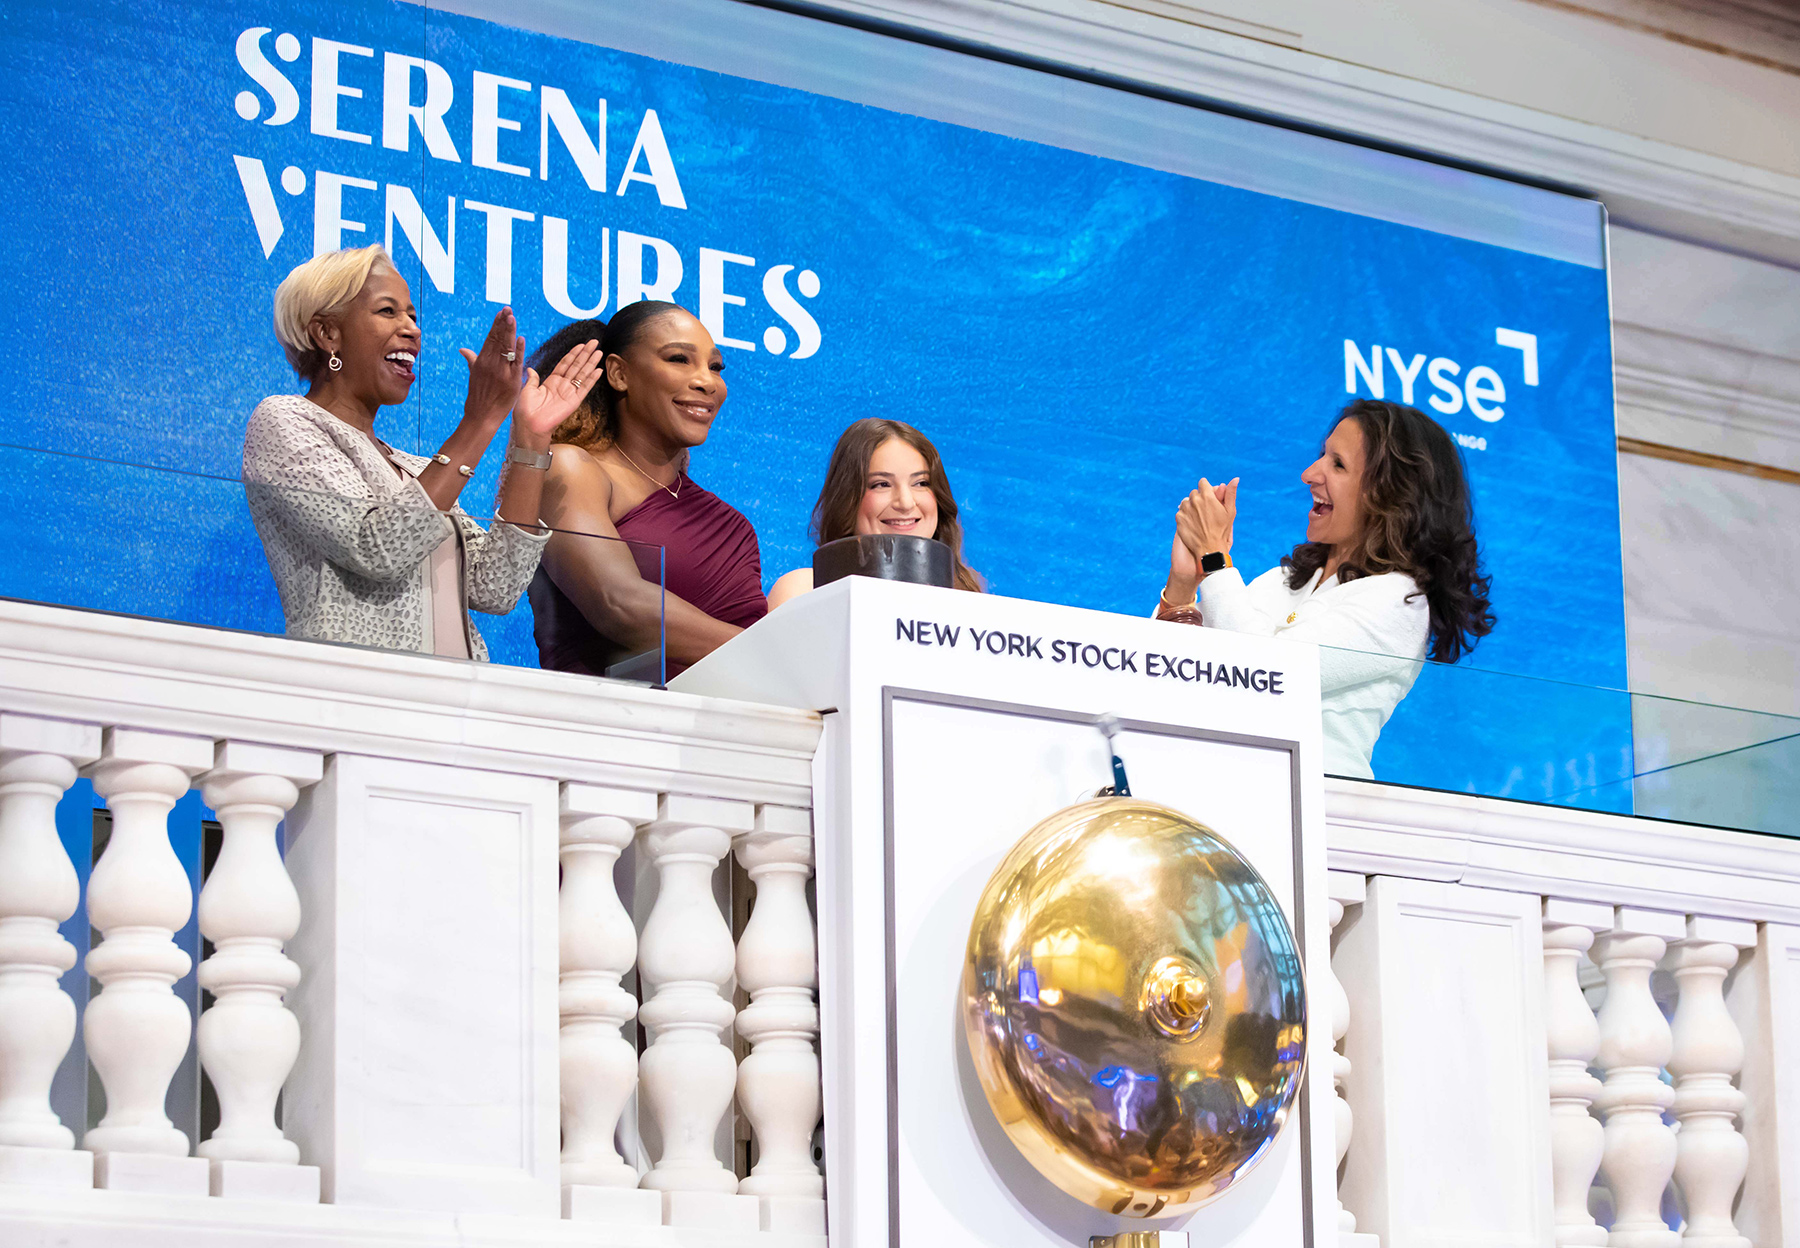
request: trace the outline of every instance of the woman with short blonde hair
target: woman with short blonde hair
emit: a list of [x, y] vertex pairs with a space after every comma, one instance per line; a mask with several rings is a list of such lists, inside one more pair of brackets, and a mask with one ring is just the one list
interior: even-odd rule
[[[527, 369], [511, 308], [502, 308], [479, 352], [461, 349], [470, 371], [462, 421], [432, 457], [410, 454], [389, 445], [374, 432], [379, 409], [406, 401], [423, 339], [408, 287], [381, 246], [327, 252], [295, 268], [279, 286], [274, 297], [274, 333], [308, 393], [266, 397], [253, 412], [246, 434], [243, 471], [251, 511], [276, 580], [289, 635], [484, 661], [486, 648], [467, 614], [472, 609], [498, 615], [510, 611], [533, 576], [548, 535], [539, 529], [539, 503], [551, 432], [577, 407], [598, 375], [600, 358], [592, 341], [570, 352], [547, 378]], [[458, 496], [510, 412], [512, 432], [492, 524], [484, 528], [457, 507]]]
[[274, 331], [292, 368], [304, 380], [311, 380], [321, 368], [328, 365], [328, 355], [311, 336], [312, 321], [337, 322], [360, 294], [372, 269], [379, 268], [398, 275], [388, 254], [381, 245], [327, 252], [294, 268], [278, 286], [274, 298]]

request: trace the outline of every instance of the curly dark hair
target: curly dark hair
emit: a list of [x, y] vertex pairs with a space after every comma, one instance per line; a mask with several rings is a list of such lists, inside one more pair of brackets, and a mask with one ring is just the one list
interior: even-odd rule
[[[604, 343], [608, 322], [596, 317], [569, 322], [544, 341], [527, 359], [527, 366], [537, 372], [540, 378], [547, 377], [570, 351], [589, 340]], [[585, 445], [593, 441], [600, 424], [599, 413], [595, 410], [593, 391], [589, 392], [577, 408], [553, 433], [552, 442]]]
[[[1344, 407], [1331, 426], [1355, 419], [1364, 436], [1365, 456], [1362, 477], [1363, 528], [1355, 548], [1344, 555], [1337, 572], [1341, 582], [1394, 571], [1410, 575], [1427, 599], [1430, 623], [1428, 655], [1434, 661], [1455, 662], [1493, 630], [1496, 621], [1489, 602], [1491, 578], [1483, 573], [1475, 534], [1472, 503], [1459, 451], [1449, 434], [1436, 422], [1414, 407], [1376, 400], [1357, 400]], [[1283, 559], [1290, 590], [1303, 588], [1329, 559], [1331, 546], [1321, 543], [1302, 543]]]

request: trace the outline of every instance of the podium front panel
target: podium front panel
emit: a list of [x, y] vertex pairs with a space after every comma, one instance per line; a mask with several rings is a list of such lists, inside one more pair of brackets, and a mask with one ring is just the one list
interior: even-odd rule
[[[1299, 1122], [1291, 1123], [1258, 1168], [1211, 1207], [1183, 1217], [1126, 1222], [1071, 1198], [1040, 1175], [1012, 1145], [995, 1118], [976, 1077], [957, 1016], [970, 917], [991, 874], [1023, 830], [1110, 782], [1110, 757], [1092, 717], [949, 696], [887, 691], [890, 804], [885, 830], [888, 859], [891, 971], [889, 1116], [895, 1125], [890, 1210], [892, 1242], [908, 1246], [1058, 1248], [1121, 1229], [1180, 1229], [1193, 1222], [1197, 1242], [1244, 1243], [1299, 1245], [1309, 1193], [1290, 1153], [1305, 1142]], [[1174, 807], [1198, 818], [1256, 862], [1286, 915], [1295, 915], [1298, 828], [1291, 799], [1297, 767], [1291, 746], [1209, 738], [1204, 730], [1129, 722], [1116, 747], [1126, 758], [1133, 795]], [[943, 1086], [946, 1070], [956, 1072], [954, 1087]]]
[[1307, 645], [984, 595], [850, 578], [790, 602], [672, 682], [675, 689], [811, 708], [825, 713], [815, 788], [828, 1221], [836, 1243], [904, 1248], [1085, 1247], [1089, 1234], [1183, 1228], [1208, 1248], [1323, 1248], [1336, 1240], [1329, 1003], [1309, 975], [1308, 1077], [1270, 1154], [1217, 1202], [1176, 1219], [1130, 1219], [1093, 1209], [1062, 1193], [1027, 1164], [994, 1118], [974, 1073], [958, 1014], [963, 956], [977, 900], [1001, 857], [1042, 818], [1111, 784], [1110, 757], [1098, 718], [1113, 713], [1124, 729], [1116, 742], [1135, 796], [1170, 805], [1216, 830], [1253, 864], [1283, 908], [1307, 966], [1328, 961], [1316, 651]]

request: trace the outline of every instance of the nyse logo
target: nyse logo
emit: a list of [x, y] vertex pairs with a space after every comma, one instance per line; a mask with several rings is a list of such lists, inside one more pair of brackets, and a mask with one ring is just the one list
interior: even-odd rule
[[[1425, 353], [1415, 353], [1409, 358], [1394, 348], [1371, 344], [1367, 356], [1353, 339], [1343, 340], [1345, 392], [1354, 396], [1364, 389], [1375, 399], [1397, 398], [1403, 404], [1414, 405], [1421, 375], [1432, 391], [1424, 400], [1437, 412], [1448, 417], [1466, 409], [1479, 420], [1491, 423], [1504, 418], [1507, 390], [1500, 371], [1484, 363], [1464, 370], [1458, 361], [1441, 356], [1428, 360]], [[1537, 335], [1507, 328], [1495, 329], [1496, 346], [1520, 352], [1520, 379], [1527, 388], [1539, 385]], [[1458, 437], [1459, 444], [1475, 449], [1485, 449], [1485, 439]], [[1393, 386], [1388, 385], [1391, 365]]]

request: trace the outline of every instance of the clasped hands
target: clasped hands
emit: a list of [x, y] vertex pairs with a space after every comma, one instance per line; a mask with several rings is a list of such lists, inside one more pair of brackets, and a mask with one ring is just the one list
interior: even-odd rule
[[569, 350], [550, 375], [542, 379], [524, 364], [525, 342], [517, 333], [513, 310], [504, 307], [497, 315], [479, 352], [458, 348], [471, 370], [464, 415], [496, 428], [510, 410], [514, 419], [513, 442], [530, 450], [545, 451], [555, 430], [576, 410], [600, 376], [604, 356], [595, 339]]
[[1239, 478], [1215, 486], [1203, 477], [1180, 505], [1176, 514], [1176, 526], [1171, 548], [1169, 580], [1163, 596], [1166, 603], [1191, 601], [1201, 578], [1199, 559], [1207, 553], [1229, 553], [1232, 546]]

